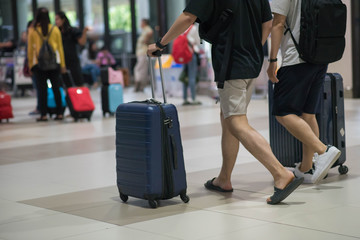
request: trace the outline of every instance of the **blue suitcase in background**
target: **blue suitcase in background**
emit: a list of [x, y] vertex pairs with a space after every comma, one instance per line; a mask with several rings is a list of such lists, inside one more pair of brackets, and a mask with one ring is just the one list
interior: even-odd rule
[[[56, 114], [56, 103], [54, 94], [52, 89], [51, 87], [51, 83], [50, 86], [48, 81], [47, 98], [47, 102], [48, 112], [50, 116], [50, 117], [54, 114]], [[64, 89], [61, 86], [60, 88], [61, 99], [62, 105], [62, 111], [64, 114], [66, 106], [65, 93]]]
[[[343, 165], [346, 159], [345, 129], [344, 110], [344, 101], [343, 80], [340, 74], [334, 73], [327, 73], [325, 79], [322, 91], [323, 93], [319, 103], [319, 112], [316, 116], [319, 127], [320, 139], [323, 143], [332, 145], [338, 148], [341, 152], [340, 158], [335, 163], [333, 167], [339, 166], [338, 170], [340, 174], [346, 174], [348, 171], [348, 166]], [[273, 98], [273, 83], [269, 80], [269, 109], [270, 145], [274, 154], [285, 167], [295, 167], [295, 163], [302, 162], [302, 144], [285, 129], [276, 119], [272, 114]]]
[[109, 109], [111, 113], [115, 113], [117, 109], [118, 106], [123, 103], [123, 88], [121, 84], [112, 84], [108, 86], [108, 91], [109, 97], [108, 95], [109, 101]]
[[[157, 102], [156, 100], [152, 99], [141, 102], [132, 102], [119, 105], [116, 112], [116, 161], [117, 183], [120, 197], [125, 203], [128, 199], [128, 196], [131, 196], [148, 200], [150, 207], [157, 208], [160, 199], [169, 199], [179, 195], [183, 202], [187, 203], [190, 199], [186, 194], [187, 187], [182, 145], [177, 111], [174, 105], [166, 103], [166, 99], [164, 94], [164, 103]], [[153, 82], [152, 78], [152, 90], [154, 98]], [[161, 61], [159, 57], [159, 64], [161, 67]], [[150, 69], [153, 71], [151, 63]], [[161, 75], [162, 77], [162, 70], [160, 67]]]
[[115, 113], [118, 106], [123, 103], [123, 88], [121, 84], [109, 84], [111, 85], [102, 86], [101, 91], [101, 98], [102, 104], [103, 116], [105, 116], [108, 112], [111, 116]]

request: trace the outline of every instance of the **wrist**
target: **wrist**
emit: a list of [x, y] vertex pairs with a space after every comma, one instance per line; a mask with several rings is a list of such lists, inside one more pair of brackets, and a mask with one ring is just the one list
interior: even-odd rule
[[276, 58], [269, 58], [268, 60], [270, 63], [277, 62], [278, 59]]
[[161, 44], [162, 38], [160, 38], [156, 41], [155, 45], [156, 43], [156, 46], [162, 50], [166, 48], [168, 46], [166, 45]]

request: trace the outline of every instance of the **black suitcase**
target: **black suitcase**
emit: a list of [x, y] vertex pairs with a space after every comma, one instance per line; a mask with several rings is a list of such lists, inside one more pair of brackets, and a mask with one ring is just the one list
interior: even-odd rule
[[[182, 144], [181, 140], [180, 129], [176, 107], [172, 104], [168, 104], [164, 94], [164, 103], [157, 102], [154, 98], [153, 80], [152, 82], [152, 99], [141, 102], [132, 102], [119, 105], [116, 112], [116, 161], [117, 183], [120, 197], [125, 203], [128, 199], [128, 196], [131, 196], [148, 200], [150, 207], [155, 208], [159, 205], [159, 200], [172, 198], [179, 195], [183, 202], [187, 203], [190, 199], [186, 194], [187, 186]], [[159, 64], [161, 67], [161, 62], [159, 57]], [[160, 66], [161, 76], [162, 80], [162, 71]]]
[[105, 86], [109, 85], [109, 79], [108, 81], [109, 76], [108, 69], [107, 67], [101, 67], [100, 72], [100, 78], [103, 86]]
[[109, 90], [108, 85], [102, 85], [101, 90], [101, 102], [103, 114], [104, 118], [106, 115], [106, 113], [110, 113], [108, 114], [112, 115], [114, 114], [110, 112], [109, 101]]
[[[344, 101], [343, 80], [340, 74], [334, 73], [327, 73], [322, 90], [323, 94], [318, 105], [319, 107], [319, 112], [316, 116], [319, 127], [320, 139], [323, 143], [332, 145], [338, 148], [341, 152], [341, 156], [332, 167], [339, 166], [338, 170], [340, 174], [346, 174], [348, 171], [348, 167], [344, 165], [346, 158], [345, 130], [344, 109]], [[269, 80], [269, 121], [270, 145], [274, 154], [285, 167], [294, 167], [295, 163], [302, 162], [302, 144], [285, 129], [276, 119], [272, 114], [273, 98], [273, 90], [274, 84]]]

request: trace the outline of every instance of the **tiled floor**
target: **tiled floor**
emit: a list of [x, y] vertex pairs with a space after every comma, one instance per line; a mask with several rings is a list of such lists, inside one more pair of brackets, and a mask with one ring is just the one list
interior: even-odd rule
[[[346, 116], [347, 164], [349, 168], [349, 174], [340, 176], [335, 168], [331, 170], [328, 178], [320, 186], [304, 185], [281, 204], [276, 206], [266, 205], [265, 200], [272, 192], [272, 177], [244, 148], [240, 150], [233, 177], [234, 193], [221, 194], [208, 191], [202, 186], [205, 181], [217, 175], [221, 162], [219, 113], [218, 106], [210, 97], [200, 96], [202, 106], [181, 106], [181, 98], [172, 98], [168, 99], [177, 105], [180, 118], [190, 202], [186, 205], [178, 198], [161, 201], [159, 209], [150, 209], [146, 201], [129, 197], [127, 204], [121, 203], [116, 186], [114, 134], [115, 122], [113, 117], [102, 118], [99, 90], [93, 90], [92, 95], [97, 107], [91, 122], [83, 121], [75, 123], [68, 119], [62, 123], [52, 121], [45, 123], [37, 123], [27, 114], [35, 106], [35, 99], [30, 97], [13, 99], [13, 105], [16, 118], [7, 123], [0, 124], [0, 240], [48, 240], [52, 239], [83, 240], [155, 239], [159, 240], [182, 239], [192, 240], [199, 239], [219, 240], [228, 239], [274, 239], [279, 240], [302, 239], [360, 239], [360, 194], [359, 189], [360, 177], [360, 100], [345, 99]], [[249, 108], [250, 123], [268, 140], [268, 120], [267, 99], [253, 99]], [[129, 87], [125, 92], [125, 101], [142, 100], [150, 96], [148, 88], [144, 94], [135, 94]]]

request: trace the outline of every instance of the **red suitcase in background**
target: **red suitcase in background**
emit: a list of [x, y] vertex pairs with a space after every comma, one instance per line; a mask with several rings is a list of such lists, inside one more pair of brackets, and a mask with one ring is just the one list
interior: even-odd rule
[[[77, 121], [82, 118], [87, 118], [90, 122], [92, 114], [95, 108], [95, 106], [91, 97], [89, 89], [87, 87], [68, 87], [67, 90], [66, 101], [70, 111], [71, 116], [73, 117], [75, 121]], [[63, 78], [66, 78], [67, 81], [71, 82], [73, 86], [74, 86], [74, 82], [73, 80], [70, 72], [65, 73], [67, 74], [63, 74]]]
[[13, 118], [13, 115], [11, 103], [11, 96], [2, 91], [0, 91], [0, 121], [1, 123], [2, 119], [6, 119], [8, 122], [10, 118]]

